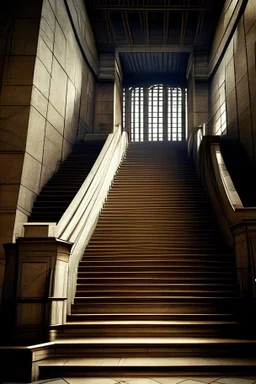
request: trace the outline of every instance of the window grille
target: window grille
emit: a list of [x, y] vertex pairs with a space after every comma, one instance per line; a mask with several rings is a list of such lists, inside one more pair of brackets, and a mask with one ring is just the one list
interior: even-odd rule
[[[124, 98], [123, 103], [125, 106], [125, 97], [127, 97], [127, 92], [130, 92], [130, 110], [131, 116], [130, 120], [131, 124], [131, 141], [161, 141], [165, 140], [172, 141], [181, 141], [185, 139], [187, 127], [187, 90], [185, 89], [171, 87], [162, 84], [158, 84], [148, 88], [144, 87], [138, 87], [127, 89], [124, 93]], [[125, 114], [128, 113], [123, 107], [124, 118], [123, 116], [124, 126], [126, 119]]]

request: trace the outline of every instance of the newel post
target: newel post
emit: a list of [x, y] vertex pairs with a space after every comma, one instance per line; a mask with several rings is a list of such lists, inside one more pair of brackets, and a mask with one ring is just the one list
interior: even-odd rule
[[25, 237], [23, 238], [18, 238], [16, 244], [5, 245], [6, 253], [6, 271], [4, 287], [4, 293], [1, 317], [9, 331], [5, 328], [7, 334], [10, 342], [10, 334], [12, 334], [15, 342], [21, 341], [22, 342], [34, 343], [50, 341], [51, 336], [51, 326], [64, 324], [66, 318], [67, 296], [68, 266], [70, 251], [73, 244], [51, 237]]
[[236, 264], [238, 281], [240, 292], [241, 297], [256, 297], [256, 287], [255, 283], [256, 275], [256, 220], [242, 220], [241, 221], [231, 226], [231, 230], [233, 234], [236, 259]]
[[240, 292], [241, 302], [240, 313], [241, 319], [247, 327], [247, 332], [251, 334], [255, 332], [256, 308], [256, 235], [256, 220], [241, 220], [230, 227], [233, 235], [236, 260], [236, 264], [238, 284]]

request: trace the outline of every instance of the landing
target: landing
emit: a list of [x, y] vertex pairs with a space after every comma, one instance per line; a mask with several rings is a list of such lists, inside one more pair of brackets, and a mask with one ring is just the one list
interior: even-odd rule
[[43, 380], [32, 383], [35, 384], [98, 384], [182, 384], [246, 384], [256, 384], [256, 377], [223, 377], [225, 376], [217, 377], [197, 377], [194, 376], [190, 377], [153, 377], [135, 378], [137, 377], [129, 378], [125, 377], [113, 378], [90, 377], [86, 378], [67, 378], [48, 380], [47, 381]]

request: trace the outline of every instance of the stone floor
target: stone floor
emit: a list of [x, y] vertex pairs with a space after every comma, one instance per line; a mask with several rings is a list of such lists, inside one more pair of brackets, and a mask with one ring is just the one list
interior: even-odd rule
[[[43, 380], [32, 383], [35, 384], [214, 384], [256, 384], [256, 373], [254, 377], [193, 377], [155, 377], [135, 378], [137, 377], [129, 378], [125, 377], [113, 378], [99, 378], [101, 377], [93, 378], [66, 378], [47, 380]], [[16, 384], [14, 383], [7, 383], [10, 384]], [[7, 384], [6, 382], [1, 384]]]
[[[252, 377], [248, 378], [222, 377], [163, 377], [148, 378], [150, 377], [140, 378], [84, 378], [86, 379], [78, 378], [64, 378], [65, 382], [71, 384], [208, 384], [212, 383], [225, 384], [252, 384], [256, 383], [256, 375], [253, 379]], [[60, 384], [59, 382], [55, 384]]]

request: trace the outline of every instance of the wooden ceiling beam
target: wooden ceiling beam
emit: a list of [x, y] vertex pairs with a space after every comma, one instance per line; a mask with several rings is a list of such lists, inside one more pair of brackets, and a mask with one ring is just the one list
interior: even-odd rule
[[165, 12], [164, 15], [164, 44], [167, 44], [168, 43], [168, 39], [169, 25], [169, 12]]
[[124, 26], [125, 33], [127, 40], [130, 45], [133, 45], [133, 40], [131, 31], [128, 18], [127, 12], [125, 11], [126, 12], [122, 12], [122, 18]]
[[198, 43], [201, 33], [204, 20], [205, 16], [205, 12], [201, 12], [199, 15], [198, 21], [197, 28], [195, 36], [194, 45], [196, 46]]
[[116, 43], [115, 39], [115, 35], [113, 26], [111, 20], [109, 12], [105, 11], [102, 11], [103, 15], [106, 25], [108, 34], [109, 42]]
[[148, 18], [148, 14], [147, 12], [143, 12], [142, 14], [143, 24], [143, 29], [144, 35], [145, 45], [148, 45], [149, 43], [149, 33]]
[[188, 12], [183, 12], [182, 15], [181, 29], [180, 42], [181, 45], [184, 45], [186, 30], [187, 20], [188, 16]]

